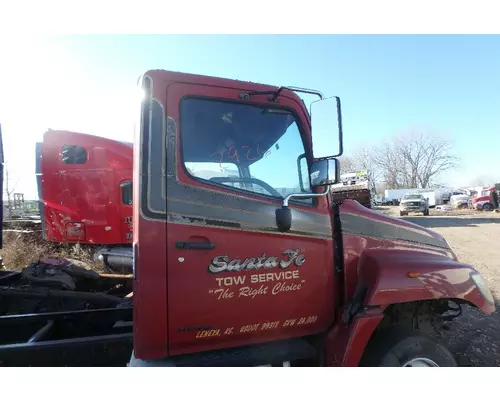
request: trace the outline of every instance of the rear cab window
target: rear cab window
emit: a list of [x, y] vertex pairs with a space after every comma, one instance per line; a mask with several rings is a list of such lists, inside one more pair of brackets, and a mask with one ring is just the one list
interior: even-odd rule
[[88, 160], [88, 155], [87, 151], [84, 147], [73, 145], [66, 144], [62, 147], [61, 152], [61, 162], [65, 164], [85, 164]]

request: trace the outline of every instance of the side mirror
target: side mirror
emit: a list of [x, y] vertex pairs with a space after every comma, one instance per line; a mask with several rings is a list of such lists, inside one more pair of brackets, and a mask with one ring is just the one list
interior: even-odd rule
[[311, 187], [327, 186], [340, 182], [340, 170], [339, 161], [336, 159], [324, 159], [314, 162], [311, 167], [310, 177]]
[[287, 206], [282, 206], [282, 207], [275, 210], [276, 224], [280, 232], [285, 232], [289, 230], [290, 230], [292, 223], [292, 213], [291, 208], [290, 209], [287, 204]]
[[316, 159], [324, 159], [338, 157], [343, 154], [343, 137], [342, 126], [341, 105], [339, 97], [334, 96], [329, 98], [317, 100], [311, 103], [310, 111], [311, 123], [312, 147], [313, 157]]

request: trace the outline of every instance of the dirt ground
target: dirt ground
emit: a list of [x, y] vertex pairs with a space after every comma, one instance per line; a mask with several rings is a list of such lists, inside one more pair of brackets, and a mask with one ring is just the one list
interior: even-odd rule
[[[471, 307], [464, 307], [462, 316], [452, 323], [450, 331], [446, 332], [441, 340], [452, 350], [461, 366], [500, 366], [500, 213], [484, 212], [465, 210], [446, 212], [431, 209], [430, 215], [426, 217], [416, 214], [401, 218], [439, 232], [450, 244], [460, 260], [476, 267], [487, 281], [497, 301], [497, 310], [494, 314], [486, 316]], [[379, 207], [379, 211], [395, 216], [399, 216], [399, 207]]]

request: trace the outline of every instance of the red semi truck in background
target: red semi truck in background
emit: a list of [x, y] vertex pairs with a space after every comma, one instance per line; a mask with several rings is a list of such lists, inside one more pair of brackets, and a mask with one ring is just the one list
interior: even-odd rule
[[49, 130], [44, 134], [42, 142], [36, 144], [36, 170], [40, 212], [43, 238], [48, 241], [58, 243], [76, 243], [93, 249], [96, 256], [112, 269], [131, 272], [132, 266], [132, 180], [133, 144], [82, 133], [57, 130]]
[[[445, 239], [439, 234], [406, 221], [373, 211], [352, 200], [333, 201], [328, 187], [339, 182], [339, 165], [336, 158], [342, 154], [342, 130], [340, 100], [336, 97], [325, 99], [320, 92], [292, 87], [280, 87], [152, 69], [143, 75], [138, 82], [145, 93], [134, 143], [133, 194], [133, 276], [128, 284], [123, 277], [74, 275], [74, 289], [54, 292], [50, 298], [27, 303], [26, 297], [40, 295], [20, 285], [23, 278], [13, 273], [0, 275], [0, 309], [16, 315], [0, 315], [0, 363], [7, 365], [75, 365], [78, 359], [87, 356], [86, 365], [116, 364], [129, 351], [129, 366], [253, 366], [270, 365], [293, 366], [456, 366], [454, 356], [435, 336], [443, 321], [459, 316], [461, 304], [469, 304], [489, 314], [495, 310], [494, 298], [475, 267], [460, 262]], [[308, 110], [298, 93], [310, 93], [320, 98]], [[47, 279], [62, 268], [55, 262]], [[339, 149], [330, 148], [338, 131]], [[42, 285], [40, 273], [30, 281]], [[124, 291], [115, 291], [119, 278]], [[64, 296], [67, 302], [49, 303]]]
[[493, 210], [498, 207], [498, 200], [497, 200], [495, 201], [494, 197], [496, 194], [498, 199], [498, 191], [500, 190], [500, 184], [489, 187], [484, 188], [483, 191], [476, 196], [472, 198], [472, 207], [476, 210], [485, 211], [489, 211]]

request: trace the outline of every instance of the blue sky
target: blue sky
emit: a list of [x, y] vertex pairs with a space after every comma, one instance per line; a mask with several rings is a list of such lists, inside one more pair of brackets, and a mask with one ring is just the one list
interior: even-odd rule
[[489, 175], [500, 181], [500, 170], [492, 165], [499, 158], [500, 140], [500, 36], [367, 35], [213, 36], [128, 36], [95, 36], [86, 35], [19, 40], [7, 38], [1, 57], [3, 61], [0, 96], [0, 121], [3, 125], [6, 156], [14, 175], [19, 176], [18, 188], [29, 197], [35, 194], [34, 165], [34, 144], [48, 127], [78, 130], [122, 140], [131, 140], [133, 133], [131, 114], [135, 104], [131, 99], [137, 78], [146, 69], [161, 68], [280, 85], [291, 85], [318, 89], [327, 95], [338, 95], [342, 98], [344, 129], [344, 152], [347, 156], [362, 145], [376, 144], [397, 133], [415, 129], [423, 129], [447, 135], [455, 141], [457, 153], [462, 159], [463, 168], [446, 176], [454, 184], [466, 184], [476, 175]]

